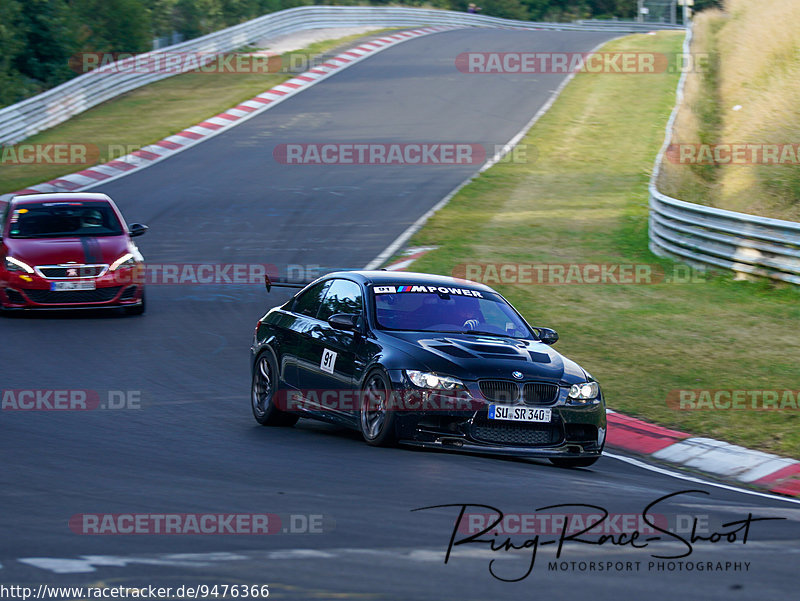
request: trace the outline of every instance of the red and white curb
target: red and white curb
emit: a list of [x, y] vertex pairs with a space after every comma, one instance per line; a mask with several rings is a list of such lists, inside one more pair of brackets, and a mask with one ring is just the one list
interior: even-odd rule
[[452, 29], [453, 27], [435, 26], [400, 32], [373, 40], [341, 53], [335, 57], [232, 108], [173, 135], [115, 160], [18, 191], [14, 194], [25, 194], [80, 191], [113, 180], [161, 161], [225, 131], [267, 110], [298, 93], [358, 62], [390, 47], [415, 38]]
[[607, 444], [612, 447], [639, 454], [648, 455], [658, 460], [695, 469], [724, 478], [767, 489], [772, 492], [791, 496], [800, 497], [800, 462], [779, 456], [750, 449], [709, 438], [693, 437], [689, 434], [659, 426], [609, 410], [607, 415], [608, 423]]

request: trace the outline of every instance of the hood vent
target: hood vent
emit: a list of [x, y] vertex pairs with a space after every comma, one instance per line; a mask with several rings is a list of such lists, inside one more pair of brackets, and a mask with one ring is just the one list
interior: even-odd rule
[[551, 363], [551, 358], [548, 354], [544, 353], [540, 353], [532, 351], [529, 351], [530, 358], [533, 362], [542, 363]]
[[515, 355], [519, 354], [517, 349], [503, 345], [485, 345], [478, 344], [474, 345], [465, 345], [475, 352], [484, 353], [510, 355]]
[[470, 359], [471, 358], [476, 358], [474, 355], [459, 347], [454, 345], [441, 346], [435, 345], [437, 346], [431, 345], [429, 348], [432, 350], [449, 355], [453, 357]]

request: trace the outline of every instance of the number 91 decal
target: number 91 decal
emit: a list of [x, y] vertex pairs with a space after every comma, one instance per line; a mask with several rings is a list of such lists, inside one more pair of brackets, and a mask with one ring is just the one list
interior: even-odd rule
[[324, 348], [320, 365], [321, 370], [327, 373], [332, 374], [334, 373], [335, 364], [337, 356], [336, 352]]

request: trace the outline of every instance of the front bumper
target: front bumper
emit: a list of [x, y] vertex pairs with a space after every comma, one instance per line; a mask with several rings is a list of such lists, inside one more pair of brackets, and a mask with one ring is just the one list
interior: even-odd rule
[[400, 440], [401, 444], [423, 448], [493, 455], [538, 458], [548, 458], [552, 457], [565, 458], [582, 458], [599, 457], [602, 453], [602, 448], [587, 449], [572, 443], [567, 443], [554, 447], [529, 447], [485, 444], [467, 440], [456, 440], [444, 438], [438, 441]]
[[[59, 291], [51, 290], [51, 284], [55, 281], [70, 281], [48, 279], [35, 275], [6, 273], [0, 277], [0, 306], [6, 310], [89, 309], [138, 306], [143, 302], [144, 285], [129, 274], [123, 272], [105, 275], [93, 279], [95, 288], [91, 290], [79, 290]], [[87, 279], [74, 280], [84, 283]]]
[[[482, 396], [478, 388], [469, 384], [469, 399], [460, 403], [461, 410], [442, 410], [444, 403], [431, 403], [437, 410], [412, 412], [397, 415], [398, 437], [402, 444], [426, 448], [509, 456], [551, 458], [588, 458], [601, 456], [604, 447], [607, 428], [605, 403], [601, 395], [596, 401], [584, 404], [572, 404], [567, 401], [567, 388], [563, 389], [557, 401], [545, 406], [551, 410], [551, 422], [524, 422], [488, 419], [488, 407], [493, 402]], [[403, 384], [395, 380], [395, 386]]]

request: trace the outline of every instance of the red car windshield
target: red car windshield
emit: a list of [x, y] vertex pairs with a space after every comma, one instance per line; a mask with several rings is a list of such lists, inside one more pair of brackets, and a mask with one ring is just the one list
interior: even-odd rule
[[[377, 322], [382, 329], [399, 330], [486, 334], [528, 339], [533, 339], [531, 331], [510, 306], [497, 294], [480, 292], [480, 297], [456, 293], [438, 292], [409, 292], [403, 291], [411, 286], [384, 286], [375, 288], [374, 294]], [[381, 292], [388, 289], [394, 289], [398, 292]], [[465, 289], [456, 289], [463, 293]]]
[[123, 234], [123, 227], [111, 206], [104, 202], [47, 202], [45, 203], [27, 203], [12, 207], [9, 219], [9, 237], [18, 238], [86, 237], [91, 236], [114, 236]]

